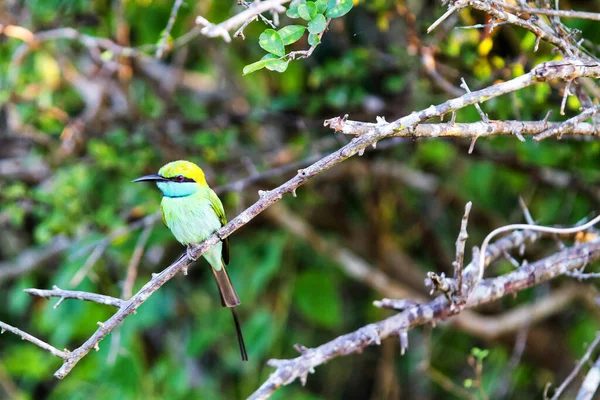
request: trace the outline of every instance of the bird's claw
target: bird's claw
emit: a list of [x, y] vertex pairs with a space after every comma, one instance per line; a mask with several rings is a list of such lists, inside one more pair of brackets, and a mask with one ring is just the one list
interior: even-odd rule
[[186, 248], [186, 252], [187, 256], [190, 260], [194, 261], [194, 262], [198, 260], [198, 258], [193, 256], [192, 254], [192, 250], [190, 246], [187, 246]]

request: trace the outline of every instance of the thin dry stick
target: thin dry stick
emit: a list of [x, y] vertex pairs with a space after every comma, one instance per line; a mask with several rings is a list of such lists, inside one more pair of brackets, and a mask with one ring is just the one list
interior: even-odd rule
[[138, 239], [127, 269], [126, 278], [123, 285], [122, 296], [121, 296], [124, 300], [128, 299], [132, 296], [133, 288], [137, 274], [138, 267], [144, 252], [144, 249], [152, 231], [154, 225], [149, 223], [146, 226]]
[[578, 374], [584, 364], [588, 361], [592, 354], [594, 350], [600, 343], [600, 333], [597, 333], [595, 340], [591, 343], [584, 355], [562, 384], [557, 388], [551, 400], [557, 400], [562, 393], [566, 388], [575, 378]]
[[533, 138], [535, 141], [539, 141], [558, 135], [560, 139], [563, 130], [568, 130], [568, 127], [573, 126], [580, 123], [585, 120], [592, 117], [597, 114], [600, 110], [600, 104], [595, 106], [587, 109], [582, 112], [578, 115], [569, 119], [562, 123], [558, 125], [548, 129], [534, 136]]
[[600, 356], [594, 364], [586, 376], [579, 391], [577, 395], [576, 400], [592, 400], [596, 391], [600, 385]]
[[514, 224], [501, 227], [496, 229], [486, 236], [482, 244], [478, 262], [479, 270], [478, 281], [481, 281], [483, 277], [485, 269], [485, 256], [487, 248], [491, 239], [498, 234], [511, 231], [520, 230], [526, 230], [563, 235], [567, 235], [577, 233], [586, 230], [600, 222], [600, 214], [592, 220], [585, 224], [569, 228], [556, 228], [538, 225], [522, 224]]
[[53, 355], [60, 358], [65, 359], [69, 356], [69, 352], [59, 350], [47, 343], [19, 329], [0, 321], [0, 335], [7, 331], [11, 332], [19, 336], [24, 340], [28, 341], [41, 348], [49, 352]]
[[231, 38], [228, 32], [238, 28], [243, 25], [246, 21], [251, 19], [264, 12], [274, 10], [283, 12], [286, 9], [282, 7], [282, 5], [291, 1], [292, 0], [266, 0], [259, 2], [253, 2], [252, 6], [239, 13], [225, 21], [218, 24], [214, 24], [210, 22], [205, 18], [201, 16], [196, 17], [196, 24], [203, 26], [201, 33], [208, 37], [221, 37], [227, 42], [231, 42]]
[[109, 243], [105, 241], [103, 241], [97, 245], [92, 252], [80, 269], [76, 273], [70, 281], [69, 284], [72, 288], [78, 286], [89, 273], [93, 267], [98, 261], [102, 255], [108, 247]]
[[64, 290], [55, 285], [52, 290], [44, 290], [31, 288], [29, 289], [24, 289], [25, 292], [33, 296], [45, 298], [58, 297], [60, 301], [53, 307], [56, 308], [66, 299], [74, 299], [92, 302], [115, 307], [120, 308], [124, 306], [126, 302], [123, 300], [113, 297], [99, 294], [80, 291]]
[[459, 298], [462, 298], [463, 290], [463, 265], [466, 241], [468, 237], [467, 229], [468, 221], [472, 205], [472, 202], [469, 201], [465, 207], [465, 212], [461, 221], [461, 225], [460, 232], [457, 238], [456, 243], [456, 260], [453, 264], [455, 272], [454, 278], [457, 282], [457, 293]]
[[165, 43], [170, 35], [172, 29], [176, 19], [178, 11], [184, 0], [175, 0], [167, 25], [161, 36], [155, 55], [155, 58], [161, 58], [166, 47]]
[[541, 15], [554, 16], [563, 18], [567, 18], [586, 19], [591, 20], [600, 21], [600, 14], [598, 13], [586, 12], [569, 10], [547, 9], [536, 8], [520, 6], [516, 6], [512, 4], [506, 3], [502, 3], [502, 6], [515, 12], [519, 12], [525, 14], [536, 14]]
[[464, 0], [460, 0], [462, 1], [457, 1], [452, 5], [449, 8], [444, 14], [440, 17], [427, 29], [427, 33], [430, 33], [435, 29], [444, 21], [453, 14], [453, 13], [461, 8], [465, 7], [468, 3], [468, 1]]

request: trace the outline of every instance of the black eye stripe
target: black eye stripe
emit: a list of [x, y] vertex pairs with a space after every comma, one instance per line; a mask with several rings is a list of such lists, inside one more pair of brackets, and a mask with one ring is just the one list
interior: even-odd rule
[[179, 176], [174, 176], [176, 177], [167, 178], [171, 181], [178, 182], [178, 183], [189, 182], [196, 182], [192, 179], [183, 177], [183, 179], [179, 178]]

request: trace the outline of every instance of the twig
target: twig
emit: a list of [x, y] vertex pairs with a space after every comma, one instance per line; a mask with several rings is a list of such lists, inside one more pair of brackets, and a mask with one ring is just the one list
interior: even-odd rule
[[0, 321], [0, 334], [3, 334], [6, 330], [19, 336], [24, 340], [28, 341], [41, 348], [49, 352], [53, 355], [60, 358], [66, 360], [70, 354], [67, 350], [63, 351], [59, 350], [45, 342], [19, 329]]
[[576, 400], [592, 400], [595, 393], [600, 385], [600, 356], [593, 365], [586, 376], [579, 391], [577, 395]]
[[[562, 393], [566, 388], [575, 378], [578, 374], [584, 364], [588, 361], [592, 354], [594, 350], [600, 343], [600, 333], [597, 333], [595, 340], [591, 343], [583, 357], [579, 361], [571, 372], [562, 384], [557, 388], [552, 397], [551, 400], [557, 400]], [[584, 384], [581, 388], [585, 387], [585, 382]]]
[[573, 93], [570, 92], [570, 88], [572, 84], [572, 81], [567, 81], [565, 85], [563, 96], [561, 103], [559, 113], [560, 111], [560, 115], [565, 115], [565, 110], [568, 97]]
[[267, 0], [259, 2], [253, 2], [251, 6], [239, 13], [223, 22], [216, 24], [210, 22], [205, 18], [199, 15], [196, 19], [196, 24], [202, 26], [201, 33], [202, 34], [208, 37], [222, 37], [227, 43], [231, 42], [231, 38], [229, 32], [238, 28], [251, 19], [264, 12], [272, 10], [279, 12], [284, 12], [285, 8], [282, 5], [291, 1], [292, 0]]
[[175, 0], [171, 12], [167, 25], [161, 36], [159, 43], [156, 50], [155, 57], [159, 59], [161, 58], [166, 47], [165, 44], [169, 36], [175, 22], [179, 8], [180, 8], [184, 0]]
[[555, 16], [563, 18], [569, 18], [586, 19], [591, 20], [600, 21], [600, 14], [598, 13], [586, 12], [569, 10], [547, 9], [529, 7], [517, 6], [504, 2], [503, 1], [503, 6], [506, 8], [516, 12], [520, 12], [524, 14], [534, 14], [551, 16]]
[[314, 51], [318, 46], [321, 42], [321, 39], [328, 28], [332, 18], [328, 18], [325, 25], [325, 29], [317, 35], [318, 39], [319, 39], [317, 43], [313, 45], [307, 50], [297, 51], [293, 51], [289, 53], [285, 56], [289, 57], [289, 59], [293, 60], [297, 58], [307, 58], [311, 56]]
[[558, 135], [559, 139], [562, 134], [562, 131], [568, 131], [569, 128], [578, 124], [587, 119], [592, 117], [600, 111], [600, 104], [595, 106], [587, 109], [582, 112], [576, 116], [571, 118], [566, 121], [544, 131], [534, 136], [533, 138], [535, 141], [539, 141]]
[[[31, 288], [23, 290], [30, 295], [45, 298], [58, 297], [60, 302], [65, 299], [74, 299], [92, 302], [115, 307], [120, 308], [124, 306], [126, 302], [123, 300], [117, 298], [99, 294], [80, 291], [65, 290], [61, 289], [55, 285], [52, 290], [44, 290]], [[58, 303], [55, 308], [60, 304]]]
[[142, 232], [137, 242], [128, 266], [122, 292], [121, 298], [125, 300], [130, 298], [132, 294], [139, 264], [143, 255], [145, 247], [153, 228], [153, 224], [148, 223]]
[[[488, 116], [485, 114], [478, 103], [475, 103], [474, 105], [482, 120], [482, 121], [487, 123], [489, 120]], [[463, 77], [461, 77], [461, 86], [467, 93], [471, 93], [471, 91]]]
[[[470, 105], [478, 103], [542, 82], [554, 79], [571, 80], [581, 76], [600, 77], [600, 63], [587, 61], [577, 58], [570, 58], [559, 61], [553, 61], [540, 64], [534, 68], [528, 73], [508, 81], [496, 84], [484, 89], [469, 93], [457, 98], [449, 100], [437, 106], [431, 106], [424, 110], [412, 113], [391, 123], [385, 124], [366, 123], [357, 121], [353, 121], [340, 117], [333, 118], [325, 121], [325, 125], [330, 127], [336, 131], [361, 137], [370, 134], [370, 139], [376, 141], [383, 137], [398, 136], [415, 137], [416, 130], [421, 123], [429, 119], [447, 114]], [[491, 127], [495, 121], [489, 121]], [[510, 134], [514, 134], [512, 129]]]
[[485, 269], [485, 257], [486, 249], [491, 239], [498, 234], [505, 232], [517, 230], [526, 230], [563, 235], [567, 235], [577, 233], [586, 230], [600, 222], [600, 215], [599, 215], [585, 224], [568, 228], [556, 228], [538, 225], [522, 224], [514, 224], [501, 227], [496, 229], [486, 236], [482, 244], [478, 263], [479, 271], [478, 281], [482, 280]]
[[108, 247], [109, 242], [103, 241], [97, 245], [86, 260], [82, 267], [78, 270], [68, 284], [72, 287], [75, 287], [79, 285], [84, 278], [88, 275], [90, 271], [97, 262]]
[[454, 271], [454, 278], [457, 282], [457, 294], [459, 299], [462, 298], [463, 292], [463, 265], [466, 241], [468, 237], [467, 229], [468, 221], [472, 205], [470, 201], [465, 205], [465, 212], [462, 219], [460, 231], [456, 241], [456, 259], [453, 263]]
[[427, 33], [430, 33], [432, 31], [456, 11], [464, 7], [469, 3], [465, 0], [462, 0], [454, 2], [454, 4], [450, 6], [448, 10], [439, 18], [427, 29]]

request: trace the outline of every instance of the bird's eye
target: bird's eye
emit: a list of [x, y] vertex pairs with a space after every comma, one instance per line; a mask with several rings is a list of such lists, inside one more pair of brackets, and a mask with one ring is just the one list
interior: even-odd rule
[[183, 182], [185, 178], [184, 177], [183, 175], [180, 175], [176, 176], [175, 180], [178, 182]]

